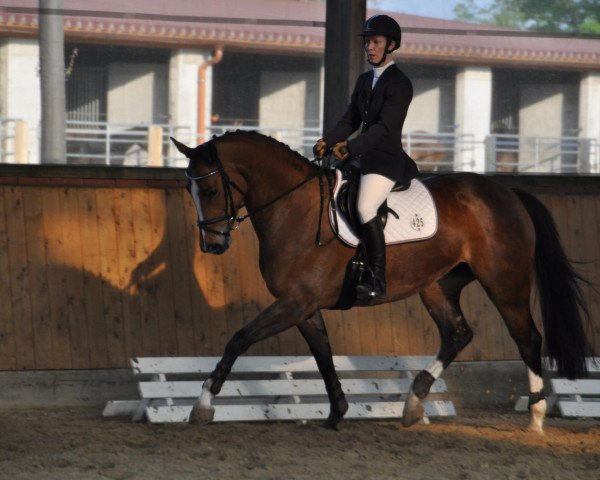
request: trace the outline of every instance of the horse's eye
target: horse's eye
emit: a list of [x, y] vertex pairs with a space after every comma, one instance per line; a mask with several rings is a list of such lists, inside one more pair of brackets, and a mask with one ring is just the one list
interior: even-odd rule
[[202, 195], [207, 198], [212, 198], [216, 196], [218, 192], [217, 188], [213, 187], [211, 188], [205, 189], [202, 191]]

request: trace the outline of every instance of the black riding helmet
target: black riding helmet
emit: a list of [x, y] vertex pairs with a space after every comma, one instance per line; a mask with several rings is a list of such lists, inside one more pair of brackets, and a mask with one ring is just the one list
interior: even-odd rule
[[[385, 61], [387, 54], [392, 52], [400, 47], [401, 39], [401, 29], [398, 23], [394, 19], [387, 15], [379, 14], [381, 15], [375, 15], [367, 19], [360, 34], [364, 41], [365, 37], [378, 35], [385, 36], [387, 39], [385, 52], [381, 61], [376, 66]], [[390, 51], [390, 45], [392, 41], [395, 41], [395, 46]]]

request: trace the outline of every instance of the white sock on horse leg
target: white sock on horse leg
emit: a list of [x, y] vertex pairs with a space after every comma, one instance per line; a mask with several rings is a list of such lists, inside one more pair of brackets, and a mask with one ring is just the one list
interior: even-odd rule
[[444, 369], [442, 362], [437, 359], [425, 370], [430, 373], [433, 378], [438, 379], [441, 375]]
[[201, 395], [199, 399], [199, 403], [202, 408], [207, 408], [207, 409], [212, 407], [212, 400], [214, 396], [210, 391], [213, 381], [209, 378], [203, 383]]
[[[545, 398], [533, 404], [530, 407], [531, 420], [529, 428], [534, 431], [541, 433], [543, 432], [543, 423], [545, 416], [547, 406]], [[543, 378], [536, 374], [532, 370], [528, 369], [529, 387], [530, 393], [540, 393], [543, 389]]]

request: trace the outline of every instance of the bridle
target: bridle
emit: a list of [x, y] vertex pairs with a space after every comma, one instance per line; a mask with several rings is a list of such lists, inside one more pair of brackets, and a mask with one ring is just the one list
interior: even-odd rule
[[[242, 190], [229, 176], [225, 170], [213, 142], [209, 140], [206, 144], [210, 158], [216, 162], [216, 168], [205, 174], [197, 176], [193, 175], [186, 168], [185, 173], [186, 178], [191, 181], [197, 181], [206, 179], [218, 174], [221, 176], [225, 206], [223, 215], [206, 220], [197, 219], [197, 225], [202, 231], [222, 236], [229, 237], [231, 230], [236, 230], [243, 221], [262, 210], [272, 205], [281, 199], [297, 190], [313, 179], [318, 177], [320, 190], [320, 209], [316, 245], [321, 246], [329, 244], [335, 237], [325, 244], [321, 244], [321, 223], [324, 206], [323, 174], [327, 169], [319, 166], [315, 172], [293, 187], [278, 195], [264, 204], [250, 211], [243, 201], [237, 208], [233, 199], [232, 188], [237, 191], [245, 198], [247, 193]], [[227, 222], [229, 228], [226, 233], [209, 227], [221, 222]], [[325, 175], [328, 181], [330, 202], [333, 202], [333, 186], [329, 177]], [[245, 215], [236, 216], [242, 207], [246, 207], [248, 211]], [[337, 224], [335, 229], [337, 235]]]
[[[230, 237], [230, 230], [236, 230], [245, 218], [237, 217], [238, 210], [243, 207], [244, 203], [236, 207], [233, 200], [232, 188], [238, 191], [245, 198], [246, 194], [227, 174], [219, 157], [215, 147], [212, 142], [208, 142], [209, 156], [216, 162], [217, 166], [214, 170], [199, 176], [194, 176], [186, 168], [185, 173], [186, 178], [191, 181], [197, 181], [206, 179], [218, 174], [221, 176], [224, 198], [225, 202], [224, 215], [206, 220], [197, 219], [197, 226], [203, 231], [227, 237]], [[225, 221], [229, 227], [228, 232], [224, 232], [210, 228], [210, 226]]]

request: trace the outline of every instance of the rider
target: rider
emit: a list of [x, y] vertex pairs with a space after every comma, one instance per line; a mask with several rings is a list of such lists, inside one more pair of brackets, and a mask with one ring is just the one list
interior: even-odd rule
[[[325, 133], [314, 146], [315, 155], [322, 158], [330, 147], [338, 160], [345, 160], [351, 156], [359, 161], [361, 173], [357, 205], [361, 226], [361, 238], [366, 250], [367, 262], [372, 274], [363, 277], [357, 288], [357, 299], [364, 300], [386, 297], [385, 258], [385, 241], [383, 227], [377, 210], [386, 199], [396, 182], [407, 183], [419, 173], [416, 164], [403, 150], [401, 140], [403, 125], [413, 93], [411, 81], [395, 66], [391, 53], [400, 47], [402, 29], [394, 19], [386, 15], [374, 15], [365, 22], [361, 34], [367, 58], [373, 69], [360, 75], [357, 80], [347, 111], [333, 128]], [[353, 138], [347, 138], [360, 127], [360, 132]]]

